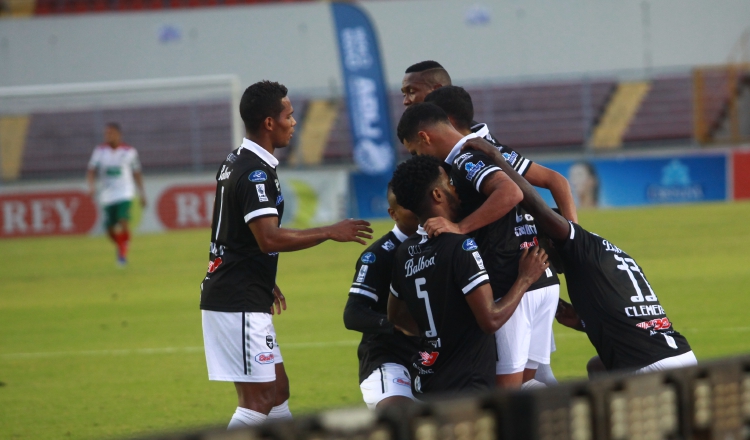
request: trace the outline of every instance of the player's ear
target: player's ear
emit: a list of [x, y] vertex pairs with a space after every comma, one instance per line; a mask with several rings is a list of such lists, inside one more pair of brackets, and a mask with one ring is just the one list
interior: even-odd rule
[[396, 212], [393, 208], [389, 207], [387, 210], [391, 219], [396, 222], [399, 220], [396, 217]]
[[273, 117], [268, 116], [270, 117], [265, 118], [262, 125], [264, 129], [268, 130], [269, 131], [273, 131], [276, 122]]
[[419, 131], [418, 133], [418, 137], [420, 141], [426, 145], [430, 145], [430, 137], [428, 133], [424, 131]]

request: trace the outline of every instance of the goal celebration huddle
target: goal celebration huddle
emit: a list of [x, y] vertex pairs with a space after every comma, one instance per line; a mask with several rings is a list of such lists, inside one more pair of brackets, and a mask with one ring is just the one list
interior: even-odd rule
[[[648, 372], [696, 364], [696, 359], [686, 339], [674, 329], [643, 269], [624, 249], [580, 226], [569, 184], [563, 176], [526, 158], [491, 135], [491, 127], [474, 120], [472, 98], [463, 88], [452, 85], [449, 73], [438, 62], [426, 61], [409, 66], [402, 80], [405, 109], [395, 135], [413, 157], [398, 165], [387, 188], [388, 213], [394, 222], [393, 230], [367, 244], [373, 232], [368, 221], [349, 219], [327, 226], [303, 230], [280, 227], [284, 211], [284, 193], [279, 182], [275, 149], [287, 147], [295, 130], [294, 108], [283, 85], [265, 80], [247, 87], [238, 106], [246, 134], [241, 146], [228, 155], [217, 172], [208, 269], [200, 286], [204, 343], [209, 380], [234, 382], [239, 405], [229, 423], [231, 429], [292, 417], [288, 404], [291, 389], [271, 317], [287, 307], [276, 279], [279, 253], [303, 250], [330, 240], [368, 245], [353, 265], [353, 276], [341, 327], [363, 333], [358, 349], [360, 390], [369, 409], [433, 398], [444, 394], [552, 386], [556, 383], [549, 357], [554, 350], [553, 320], [586, 334], [598, 354], [587, 366], [590, 375], [611, 371]], [[558, 209], [549, 208], [533, 187], [549, 189]], [[571, 303], [560, 300], [560, 273], [564, 277]]]

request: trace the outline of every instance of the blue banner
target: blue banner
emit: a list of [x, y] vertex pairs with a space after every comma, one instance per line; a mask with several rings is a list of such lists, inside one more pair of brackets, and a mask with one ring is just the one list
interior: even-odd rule
[[[722, 152], [696, 155], [677, 155], [669, 157], [652, 157], [601, 159], [571, 161], [539, 162], [544, 166], [559, 172], [569, 180], [578, 208], [633, 206], [672, 203], [686, 203], [727, 200], [727, 156]], [[549, 205], [554, 205], [554, 201], [548, 191], [540, 190]]]
[[333, 2], [332, 6], [348, 107], [348, 111], [353, 142], [353, 153], [354, 161], [361, 172], [367, 175], [391, 174], [394, 168], [395, 156], [387, 90], [382, 69], [379, 45], [374, 29], [368, 16], [355, 4]]

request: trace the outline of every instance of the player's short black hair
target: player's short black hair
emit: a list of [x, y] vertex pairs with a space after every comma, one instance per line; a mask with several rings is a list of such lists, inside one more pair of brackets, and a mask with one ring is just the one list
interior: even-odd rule
[[413, 157], [397, 166], [390, 183], [394, 194], [399, 205], [411, 211], [419, 217], [422, 217], [428, 206], [428, 195], [435, 186], [435, 182], [439, 179], [440, 173], [441, 161], [435, 157], [423, 155]]
[[434, 90], [425, 97], [424, 102], [429, 102], [433, 103], [445, 111], [451, 117], [457, 125], [456, 128], [465, 130], [471, 128], [474, 116], [474, 112], [472, 100], [469, 94], [464, 88], [450, 85], [442, 87]]
[[121, 133], [122, 132], [120, 124], [116, 122], [109, 122], [104, 125], [108, 128], [114, 129]]
[[397, 136], [402, 143], [405, 141], [413, 141], [422, 127], [430, 126], [436, 123], [441, 123], [451, 124], [445, 111], [433, 103], [418, 103], [410, 106], [406, 109], [402, 115], [397, 128]]
[[422, 61], [414, 64], [410, 66], [406, 69], [405, 73], [415, 73], [422, 72], [427, 70], [436, 69], [444, 69], [444, 67], [439, 63], [435, 61], [431, 60], [425, 60], [427, 61]]
[[248, 87], [243, 94], [239, 106], [239, 111], [247, 132], [253, 133], [257, 132], [261, 124], [268, 116], [277, 119], [283, 109], [282, 99], [287, 96], [288, 90], [284, 85], [274, 82], [265, 80], [256, 83]]

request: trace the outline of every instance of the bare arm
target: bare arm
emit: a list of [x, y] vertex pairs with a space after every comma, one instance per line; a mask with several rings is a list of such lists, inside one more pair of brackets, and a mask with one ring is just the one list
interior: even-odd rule
[[400, 331], [409, 336], [419, 336], [420, 332], [417, 324], [407, 307], [405, 302], [401, 300], [392, 294], [390, 294], [388, 299], [387, 312], [388, 321], [394, 324]]
[[147, 204], [146, 195], [143, 184], [143, 177], [141, 171], [134, 171], [133, 174], [134, 180], [138, 189], [140, 198], [140, 203], [144, 208]]
[[91, 168], [89, 168], [86, 173], [86, 178], [89, 196], [94, 196], [96, 188], [95, 187], [95, 169]]
[[549, 265], [545, 251], [538, 247], [534, 247], [530, 250], [525, 248], [520, 260], [518, 278], [506, 295], [499, 302], [494, 302], [492, 290], [489, 284], [482, 285], [466, 295], [466, 299], [481, 329], [488, 334], [492, 334], [505, 324], [515, 311], [524, 294], [528, 289], [541, 275]]
[[468, 234], [501, 218], [509, 212], [523, 199], [523, 195], [516, 184], [505, 173], [495, 172], [484, 179], [480, 189], [487, 198], [481, 206], [457, 224], [453, 223], [449, 220], [442, 217], [434, 217], [425, 222], [424, 229], [431, 237], [447, 232], [462, 234]]
[[560, 324], [578, 331], [586, 332], [578, 315], [572, 305], [573, 304], [568, 303], [562, 299], [559, 299], [558, 305], [555, 317]]
[[550, 209], [535, 189], [521, 176], [510, 166], [492, 144], [480, 138], [473, 138], [466, 142], [462, 149], [472, 148], [483, 152], [492, 158], [494, 163], [504, 171], [518, 186], [523, 194], [522, 206], [535, 217], [536, 224], [546, 232], [552, 239], [559, 240], [564, 240], [568, 235], [570, 226], [567, 220]]
[[256, 218], [249, 222], [249, 226], [262, 252], [266, 253], [281, 252], [288, 252], [306, 249], [317, 245], [329, 239], [339, 242], [355, 242], [365, 245], [363, 238], [371, 239], [372, 230], [368, 221], [348, 219], [335, 224], [323, 227], [301, 230], [282, 228], [278, 227], [278, 217], [274, 216]]
[[578, 223], [577, 213], [575, 203], [569, 183], [566, 178], [559, 173], [536, 163], [532, 163], [525, 175], [523, 176], [531, 185], [549, 190], [558, 207], [565, 218], [574, 222]]

